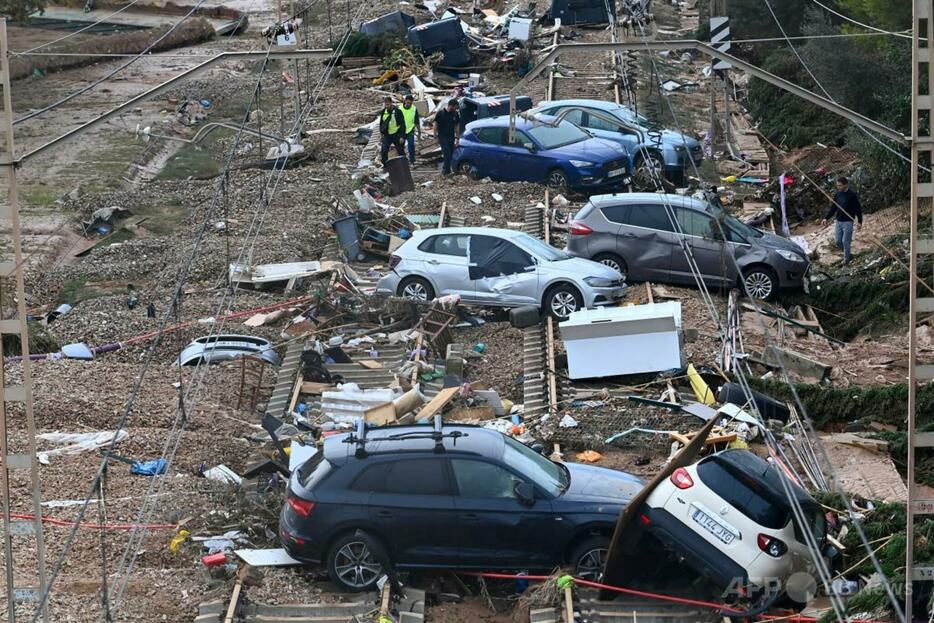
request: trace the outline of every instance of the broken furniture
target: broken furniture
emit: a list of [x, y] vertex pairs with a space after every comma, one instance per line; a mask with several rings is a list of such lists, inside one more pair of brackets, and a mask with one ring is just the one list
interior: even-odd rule
[[318, 274], [330, 271], [334, 263], [315, 261], [254, 265], [230, 264], [229, 269], [230, 282], [239, 286], [248, 284], [255, 286], [285, 282], [285, 291], [291, 291], [298, 280]]
[[449, 328], [457, 319], [457, 314], [443, 308], [443, 299], [435, 299], [428, 310], [414, 328], [427, 338], [437, 356], [446, 356], [448, 347], [453, 341]]
[[573, 379], [592, 378], [678, 369], [683, 367], [681, 344], [681, 302], [670, 302], [584, 310], [572, 313], [567, 320], [559, 324], [568, 356], [569, 377]]

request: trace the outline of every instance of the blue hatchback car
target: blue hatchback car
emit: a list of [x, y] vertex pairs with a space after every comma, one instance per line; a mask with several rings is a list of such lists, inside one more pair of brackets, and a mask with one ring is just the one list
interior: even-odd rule
[[523, 181], [543, 183], [558, 191], [564, 192], [570, 189], [582, 192], [592, 192], [619, 189], [629, 183], [630, 162], [625, 148], [612, 141], [596, 138], [572, 123], [544, 116], [516, 118], [515, 142], [509, 143], [509, 116], [503, 116], [475, 121], [468, 124], [453, 155], [453, 168], [477, 180], [486, 177], [503, 181]]

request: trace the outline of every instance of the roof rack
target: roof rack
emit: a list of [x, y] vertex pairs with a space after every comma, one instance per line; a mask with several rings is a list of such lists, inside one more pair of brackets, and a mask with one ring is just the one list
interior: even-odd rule
[[366, 449], [366, 443], [390, 440], [431, 439], [435, 441], [434, 452], [441, 453], [445, 451], [443, 440], [447, 438], [452, 439], [455, 446], [458, 438], [465, 437], [469, 434], [461, 431], [444, 432], [442, 414], [435, 414], [433, 421], [432, 429], [429, 433], [415, 430], [403, 433], [399, 433], [375, 439], [367, 439], [368, 428], [366, 420], [360, 417], [356, 422], [356, 429], [342, 442], [356, 445], [355, 458], [364, 458], [368, 455]]

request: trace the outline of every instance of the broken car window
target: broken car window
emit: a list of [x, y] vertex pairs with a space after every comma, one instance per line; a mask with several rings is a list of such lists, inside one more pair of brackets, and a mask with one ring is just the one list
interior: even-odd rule
[[673, 232], [673, 228], [666, 207], [662, 205], [632, 205], [629, 217], [629, 225], [662, 231]]
[[530, 255], [509, 241], [489, 236], [470, 236], [470, 255], [469, 278], [473, 280], [485, 277], [491, 277], [511, 275], [523, 272], [534, 263]]
[[460, 496], [467, 498], [500, 499], [507, 498], [515, 498], [515, 484], [521, 481], [510, 472], [496, 465], [479, 461], [454, 459], [451, 463]]
[[468, 241], [469, 236], [448, 234], [449, 235], [439, 235], [430, 237], [418, 247], [422, 252], [462, 257], [467, 257]]

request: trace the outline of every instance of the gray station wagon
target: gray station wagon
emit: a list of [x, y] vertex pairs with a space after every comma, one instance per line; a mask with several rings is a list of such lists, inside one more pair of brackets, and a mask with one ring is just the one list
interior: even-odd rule
[[[762, 299], [772, 299], [780, 289], [802, 288], [810, 265], [803, 250], [792, 241], [748, 226], [702, 198], [658, 193], [629, 193], [593, 196], [570, 223], [567, 250], [572, 255], [595, 260], [616, 269], [629, 280], [693, 285], [695, 281], [680, 240], [683, 235], [707, 287], [731, 287], [743, 285], [750, 296]], [[665, 208], [670, 204], [673, 214]]]

